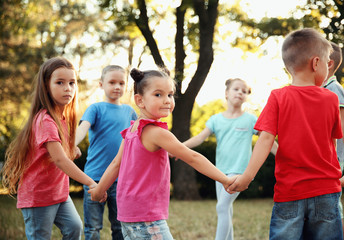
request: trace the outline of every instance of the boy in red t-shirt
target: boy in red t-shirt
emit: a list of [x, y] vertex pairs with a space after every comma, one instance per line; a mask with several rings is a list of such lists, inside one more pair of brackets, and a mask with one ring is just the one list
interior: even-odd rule
[[329, 58], [332, 48], [329, 42], [313, 29], [308, 28], [292, 32], [286, 38], [282, 47], [282, 57], [286, 68], [292, 77], [292, 85], [272, 91], [267, 103], [255, 125], [256, 130], [261, 131], [261, 135], [256, 144], [250, 161], [244, 173], [233, 177], [233, 183], [229, 188], [230, 192], [242, 191], [246, 189], [268, 156], [276, 135], [278, 135], [279, 146], [275, 160], [275, 175], [276, 179], [273, 208], [270, 226], [270, 239], [286, 240], [295, 239], [343, 239], [342, 226], [338, 205], [341, 188], [340, 180], [341, 172], [336, 153], [335, 139], [340, 139], [342, 136], [338, 97], [333, 92], [320, 87], [327, 76]]

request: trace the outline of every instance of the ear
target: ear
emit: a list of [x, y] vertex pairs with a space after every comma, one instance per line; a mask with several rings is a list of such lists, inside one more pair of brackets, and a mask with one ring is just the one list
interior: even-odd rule
[[313, 57], [311, 60], [311, 65], [313, 72], [316, 72], [318, 69], [319, 64], [320, 60], [320, 58], [318, 57]]
[[99, 81], [99, 87], [102, 88], [103, 88], [103, 84], [102, 81]]
[[225, 90], [225, 99], [228, 100], [228, 90]]
[[135, 93], [134, 98], [136, 104], [139, 108], [143, 108], [145, 107], [143, 102], [143, 98], [142, 95], [138, 94], [136, 94]]
[[329, 70], [333, 68], [334, 66], [334, 60], [330, 60], [328, 63], [328, 68]]

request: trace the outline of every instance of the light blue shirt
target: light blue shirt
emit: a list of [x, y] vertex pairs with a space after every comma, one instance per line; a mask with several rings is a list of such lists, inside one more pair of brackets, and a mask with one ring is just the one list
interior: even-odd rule
[[[339, 107], [342, 108], [344, 107], [344, 92], [343, 88], [339, 83], [336, 78], [336, 76], [333, 76], [329, 78], [325, 84], [324, 87], [335, 93], [338, 97], [339, 101]], [[344, 162], [344, 146], [343, 139], [337, 139], [337, 156], [339, 160], [341, 167], [342, 171], [343, 170]]]
[[251, 114], [245, 112], [240, 117], [233, 119], [225, 118], [222, 113], [211, 116], [209, 120], [206, 122], [206, 126], [215, 134], [217, 140], [216, 155], [216, 165], [223, 173], [228, 174], [233, 173], [242, 174], [246, 168], [250, 159], [252, 152], [252, 135], [259, 133], [253, 128], [257, 120], [257, 117]]
[[105, 102], [100, 102], [91, 105], [87, 108], [80, 121], [88, 121], [91, 125], [88, 136], [90, 145], [89, 146], [84, 172], [94, 180], [99, 181], [104, 172], [118, 152], [122, 139], [120, 132], [130, 126], [130, 120], [137, 120], [137, 115], [132, 107], [128, 105], [118, 105]]

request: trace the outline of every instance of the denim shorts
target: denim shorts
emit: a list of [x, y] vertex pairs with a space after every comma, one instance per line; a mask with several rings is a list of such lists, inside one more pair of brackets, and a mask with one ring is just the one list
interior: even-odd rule
[[173, 240], [173, 238], [169, 230], [169, 228], [166, 221], [164, 220], [157, 220], [159, 221], [149, 222], [132, 222], [134, 223], [126, 222], [121, 222], [122, 228], [122, 232], [124, 239], [125, 240], [146, 240], [150, 239], [159, 240]]
[[343, 239], [342, 224], [339, 209], [339, 204], [338, 204], [340, 193], [333, 193], [300, 200], [287, 202], [275, 202], [273, 207], [270, 228], [270, 240], [288, 240], [293, 239], [297, 240], [301, 239], [322, 240], [338, 240]]

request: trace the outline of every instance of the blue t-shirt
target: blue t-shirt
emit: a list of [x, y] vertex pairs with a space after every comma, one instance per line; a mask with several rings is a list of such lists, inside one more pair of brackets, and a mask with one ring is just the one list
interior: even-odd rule
[[217, 140], [216, 155], [216, 167], [220, 169], [223, 173], [228, 174], [234, 173], [238, 174], [242, 174], [246, 168], [250, 159], [252, 152], [252, 135], [259, 133], [253, 128], [257, 120], [257, 117], [251, 114], [245, 112], [240, 117], [232, 119], [225, 118], [222, 113], [216, 114], [210, 117], [210, 119], [206, 122], [206, 126], [215, 134]]
[[87, 159], [84, 169], [84, 172], [94, 180], [99, 181], [104, 172], [118, 152], [122, 139], [120, 132], [130, 126], [130, 120], [137, 120], [137, 115], [133, 108], [128, 105], [122, 104], [123, 105], [118, 105], [105, 102], [101, 102], [93, 104], [87, 108], [80, 121], [88, 121], [91, 125], [89, 131], [89, 144]]

